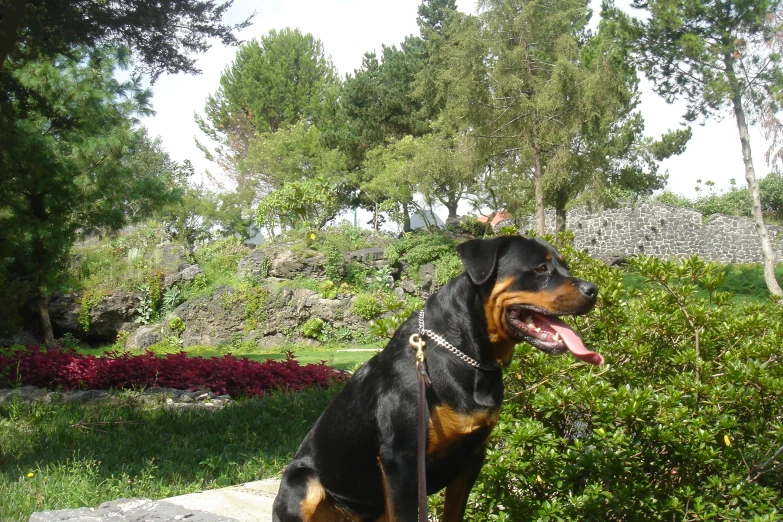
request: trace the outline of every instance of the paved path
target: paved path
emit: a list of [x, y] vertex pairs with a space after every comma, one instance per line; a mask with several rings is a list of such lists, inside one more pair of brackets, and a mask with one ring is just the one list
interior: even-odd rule
[[28, 522], [159, 522], [177, 520], [192, 522], [271, 522], [272, 503], [279, 487], [279, 479], [268, 479], [225, 488], [183, 495], [155, 501], [147, 499], [120, 499], [102, 504], [97, 508], [82, 508], [33, 513]]

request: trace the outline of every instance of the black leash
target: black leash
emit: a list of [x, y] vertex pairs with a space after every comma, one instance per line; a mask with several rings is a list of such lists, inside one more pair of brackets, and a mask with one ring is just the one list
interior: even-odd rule
[[409, 344], [416, 349], [416, 363], [419, 394], [418, 409], [418, 423], [417, 430], [418, 434], [417, 455], [419, 522], [427, 522], [428, 518], [426, 478], [426, 451], [427, 417], [426, 388], [430, 386], [431, 382], [427, 372], [424, 352], [426, 345], [420, 334], [413, 334], [409, 339]]

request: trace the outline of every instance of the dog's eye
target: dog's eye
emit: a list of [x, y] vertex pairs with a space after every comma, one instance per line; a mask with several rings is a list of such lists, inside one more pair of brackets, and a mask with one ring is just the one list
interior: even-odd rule
[[548, 271], [548, 267], [545, 263], [540, 265], [534, 269], [536, 273], [541, 274], [547, 273]]

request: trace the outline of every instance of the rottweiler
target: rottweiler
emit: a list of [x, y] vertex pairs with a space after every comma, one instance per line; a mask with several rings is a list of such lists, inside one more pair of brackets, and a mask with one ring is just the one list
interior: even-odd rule
[[423, 309], [413, 314], [394, 334], [387, 346], [358, 370], [320, 416], [284, 472], [273, 509], [274, 522], [416, 522], [418, 513], [417, 480], [417, 421], [418, 389], [415, 353], [408, 340], [418, 332], [426, 342], [426, 364], [431, 384], [425, 391], [428, 408], [426, 451], [426, 477], [427, 495], [446, 489], [443, 522], [462, 521], [468, 497], [482, 465], [488, 439], [497, 422], [504, 392], [501, 369], [511, 361], [515, 345], [524, 341], [549, 354], [569, 353], [590, 364], [603, 364], [603, 356], [586, 349], [578, 334], [557, 316], [584, 314], [594, 308], [599, 288], [593, 283], [570, 276], [567, 263], [550, 244], [540, 239], [513, 236], [469, 240], [456, 247], [466, 270], [428, 298]]

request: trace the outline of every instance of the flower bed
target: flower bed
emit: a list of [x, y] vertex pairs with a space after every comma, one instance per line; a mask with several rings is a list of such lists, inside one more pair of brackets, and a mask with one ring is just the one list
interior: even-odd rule
[[166, 387], [193, 391], [203, 389], [236, 397], [261, 395], [270, 390], [298, 390], [311, 386], [325, 387], [347, 379], [348, 374], [330, 367], [323, 363], [300, 365], [290, 351], [285, 361], [267, 361], [262, 363], [229, 355], [209, 358], [189, 357], [183, 352], [159, 357], [148, 351], [140, 355], [113, 352], [101, 357], [80, 354], [70, 351], [44, 351], [36, 346], [29, 346], [10, 355], [0, 356], [0, 387], [30, 385], [52, 389], [75, 390], [141, 387]]

